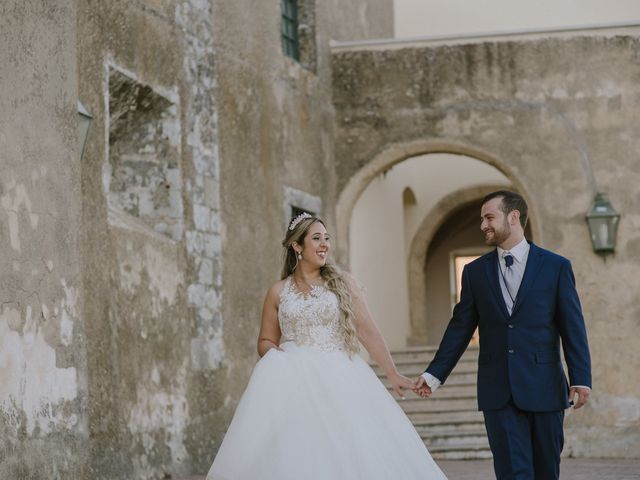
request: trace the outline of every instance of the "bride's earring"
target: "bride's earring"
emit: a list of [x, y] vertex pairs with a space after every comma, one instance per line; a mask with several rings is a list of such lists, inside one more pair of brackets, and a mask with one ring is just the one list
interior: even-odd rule
[[298, 252], [297, 255], [297, 259], [300, 260], [302, 259], [302, 255], [301, 252]]

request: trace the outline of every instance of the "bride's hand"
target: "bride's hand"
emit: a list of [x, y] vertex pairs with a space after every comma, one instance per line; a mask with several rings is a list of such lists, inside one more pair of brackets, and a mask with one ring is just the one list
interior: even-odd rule
[[403, 389], [413, 390], [414, 384], [409, 378], [402, 375], [396, 373], [389, 376], [389, 380], [393, 389], [400, 399], [405, 399]]

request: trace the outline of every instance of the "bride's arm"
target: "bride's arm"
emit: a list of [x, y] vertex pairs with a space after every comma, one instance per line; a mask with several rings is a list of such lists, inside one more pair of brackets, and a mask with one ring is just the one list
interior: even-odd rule
[[278, 319], [279, 289], [277, 283], [268, 290], [263, 307], [261, 325], [257, 343], [257, 350], [260, 357], [264, 356], [272, 347], [280, 350], [279, 344], [281, 335]]
[[382, 335], [371, 315], [365, 299], [362, 290], [354, 279], [347, 275], [345, 276], [351, 292], [352, 300], [352, 308], [354, 315], [354, 324], [359, 339], [373, 360], [382, 368], [397, 394], [403, 398], [402, 388], [412, 389], [414, 383], [409, 379], [399, 374], [393, 361], [390, 352]]

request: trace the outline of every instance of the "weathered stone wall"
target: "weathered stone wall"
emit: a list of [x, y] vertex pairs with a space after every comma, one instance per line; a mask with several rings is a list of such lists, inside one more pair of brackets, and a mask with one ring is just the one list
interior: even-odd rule
[[44, 6], [40, 1], [12, 1], [0, 4], [0, 245], [0, 460], [0, 478], [79, 478], [87, 456], [87, 397], [86, 346], [80, 269], [81, 217], [80, 166], [77, 124], [76, 16], [72, 1]]
[[[640, 384], [635, 380], [640, 359], [637, 334], [640, 323], [640, 294], [634, 283], [640, 268], [640, 199], [636, 187], [640, 182], [636, 153], [640, 148], [640, 92], [639, 29], [580, 32], [554, 35], [471, 40], [336, 48], [333, 57], [334, 100], [337, 111], [336, 156], [338, 191], [343, 199], [351, 196], [367, 182], [358, 172], [372, 164], [380, 172], [410, 155], [440, 151], [469, 154], [496, 165], [529, 198], [540, 244], [572, 259], [585, 314], [593, 357], [594, 389], [589, 406], [567, 418], [568, 431], [567, 454], [579, 456], [636, 456], [640, 448]], [[622, 213], [616, 254], [605, 261], [593, 253], [584, 216], [589, 209], [596, 189], [608, 192], [615, 208]]]
[[215, 423], [211, 414], [222, 401], [212, 392], [221, 388], [213, 377], [224, 361], [223, 328], [220, 304], [222, 297], [218, 135], [214, 94], [216, 86], [211, 2], [170, 0], [159, 2], [80, 2], [78, 22], [80, 97], [94, 117], [82, 169], [85, 272], [86, 318], [89, 358], [89, 412], [92, 453], [88, 471], [103, 478], [159, 478], [207, 471], [213, 449]]

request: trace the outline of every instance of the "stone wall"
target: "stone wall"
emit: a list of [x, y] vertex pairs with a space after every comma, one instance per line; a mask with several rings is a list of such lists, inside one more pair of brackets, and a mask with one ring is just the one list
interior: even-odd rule
[[[623, 30], [600, 30], [541, 35], [424, 42], [335, 47], [333, 57], [334, 104], [337, 110], [336, 158], [339, 199], [338, 208], [339, 239], [346, 239], [345, 227], [353, 200], [371, 178], [405, 158], [424, 153], [443, 152], [464, 153], [498, 167], [529, 200], [537, 241], [542, 245], [572, 259], [584, 309], [593, 357], [594, 389], [589, 406], [568, 416], [567, 455], [635, 457], [640, 449], [640, 384], [634, 380], [640, 357], [637, 334], [640, 325], [639, 292], [632, 286], [640, 265], [640, 199], [636, 187], [640, 182], [636, 153], [640, 147], [640, 124], [637, 113], [640, 103], [639, 29], [630, 28]], [[608, 192], [615, 208], [622, 213], [615, 256], [604, 259], [593, 253], [585, 220], [596, 190]]]
[[89, 415], [93, 441], [90, 471], [115, 479], [130, 471], [137, 478], [155, 478], [207, 471], [214, 449], [219, 420], [213, 414], [223, 402], [224, 386], [215, 382], [225, 358], [221, 304], [223, 296], [222, 279], [219, 156], [215, 91], [217, 86], [212, 3], [195, 1], [79, 3], [79, 37], [80, 96], [95, 117], [82, 169], [85, 234], [85, 291], [89, 298], [86, 317], [89, 343]]
[[0, 4], [0, 244], [0, 392], [0, 478], [79, 478], [87, 457], [86, 441], [88, 437], [86, 353], [81, 266], [81, 216], [80, 167], [77, 120], [76, 17], [71, 2], [57, 2], [55, 7], [42, 8], [42, 1], [19, 1]]

